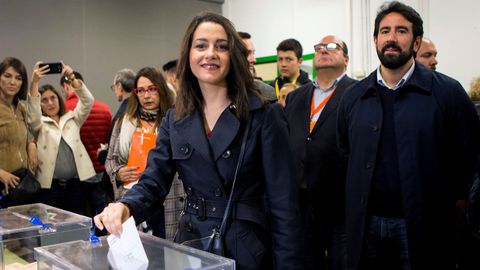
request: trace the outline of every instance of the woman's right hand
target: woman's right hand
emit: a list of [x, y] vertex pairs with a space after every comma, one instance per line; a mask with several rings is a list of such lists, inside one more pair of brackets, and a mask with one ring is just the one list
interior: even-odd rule
[[35, 63], [33, 72], [32, 73], [32, 80], [31, 78], [32, 83], [37, 83], [39, 82], [41, 78], [45, 77], [47, 72], [49, 71], [49, 69], [48, 65], [47, 65], [40, 67], [39, 66], [42, 62], [43, 61], [39, 61]]
[[117, 236], [117, 237], [121, 235], [122, 230], [122, 226], [123, 222], [127, 220], [130, 216], [130, 209], [123, 203], [110, 203], [102, 212], [94, 217], [95, 226], [101, 230], [105, 228], [108, 232]]
[[140, 168], [136, 167], [124, 166], [120, 168], [117, 175], [117, 180], [121, 182], [129, 182], [138, 180], [139, 176], [140, 178], [140, 173], [139, 173], [136, 171]]
[[0, 169], [0, 180], [5, 186], [6, 193], [8, 194], [9, 187], [10, 188], [14, 188], [18, 185], [20, 178], [2, 169]]

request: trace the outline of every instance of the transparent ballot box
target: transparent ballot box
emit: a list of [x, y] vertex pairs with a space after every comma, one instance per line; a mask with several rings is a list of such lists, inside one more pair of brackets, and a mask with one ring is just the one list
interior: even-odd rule
[[[141, 242], [148, 258], [148, 265], [134, 269], [177, 270], [192, 270], [196, 269], [205, 270], [235, 270], [235, 261], [230, 259], [219, 256], [189, 247], [177, 244], [163, 239], [139, 232]], [[109, 251], [109, 245], [107, 241], [107, 237], [100, 237], [100, 243], [92, 243], [89, 241], [77, 241], [35, 248], [35, 257], [38, 262], [38, 270], [55, 269], [69, 270], [86, 269], [98, 270], [119, 269], [132, 269], [132, 267], [123, 266], [111, 261]]]
[[79, 240], [88, 240], [92, 223], [90, 218], [56, 208], [43, 204], [36, 204], [23, 205], [0, 209], [0, 242], [1, 246], [0, 255], [0, 270], [37, 269], [34, 257], [34, 248], [45, 245], [50, 245], [68, 241]]

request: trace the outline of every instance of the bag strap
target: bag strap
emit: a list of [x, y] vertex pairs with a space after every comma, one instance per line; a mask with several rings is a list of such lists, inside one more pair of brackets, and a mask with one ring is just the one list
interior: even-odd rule
[[234, 176], [231, 191], [227, 203], [221, 225], [218, 231], [215, 228], [213, 233], [211, 238], [210, 238], [207, 246], [209, 251], [213, 245], [213, 241], [215, 234], [223, 235], [226, 229], [226, 224], [231, 212], [232, 206], [233, 195], [235, 190], [236, 182], [238, 173], [243, 162], [245, 152], [247, 137], [250, 127], [250, 115], [246, 124], [246, 125], [243, 137], [239, 156], [236, 167]]

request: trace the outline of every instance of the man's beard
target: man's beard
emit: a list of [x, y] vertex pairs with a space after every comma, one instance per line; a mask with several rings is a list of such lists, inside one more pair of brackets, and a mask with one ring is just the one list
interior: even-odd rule
[[[382, 49], [380, 52], [378, 49], [378, 44], [377, 47], [377, 54], [382, 65], [389, 69], [393, 69], [391, 70], [397, 69], [401, 67], [407, 63], [413, 56], [413, 48], [414, 44], [413, 41], [408, 51], [404, 51], [400, 48], [396, 42], [388, 42]], [[385, 54], [385, 50], [392, 48], [398, 50], [399, 54], [400, 55], [390, 54]]]

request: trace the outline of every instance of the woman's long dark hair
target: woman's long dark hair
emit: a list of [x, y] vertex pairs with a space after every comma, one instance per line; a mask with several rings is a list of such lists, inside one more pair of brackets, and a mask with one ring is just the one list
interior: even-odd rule
[[249, 112], [248, 103], [248, 93], [252, 93], [258, 96], [265, 103], [264, 99], [260, 92], [254, 85], [253, 78], [249, 70], [249, 66], [247, 58], [248, 52], [232, 23], [224, 17], [218, 14], [207, 12], [194, 17], [187, 29], [183, 40], [180, 58], [178, 64], [178, 74], [180, 85], [180, 90], [177, 97], [175, 118], [180, 119], [185, 117], [190, 114], [196, 109], [201, 109], [204, 105], [204, 100], [199, 85], [198, 80], [192, 72], [190, 67], [189, 56], [194, 32], [201, 23], [210, 22], [221, 25], [226, 32], [228, 41], [230, 60], [230, 68], [226, 78], [227, 82], [227, 93], [228, 97], [236, 107], [236, 116], [241, 120], [246, 120]]
[[27, 72], [25, 66], [19, 59], [12, 57], [6, 57], [0, 64], [0, 76], [10, 67], [12, 67], [15, 71], [19, 73], [22, 79], [22, 84], [18, 93], [14, 96], [13, 103], [15, 106], [18, 104], [19, 100], [25, 100], [27, 96], [28, 90], [28, 79]]

